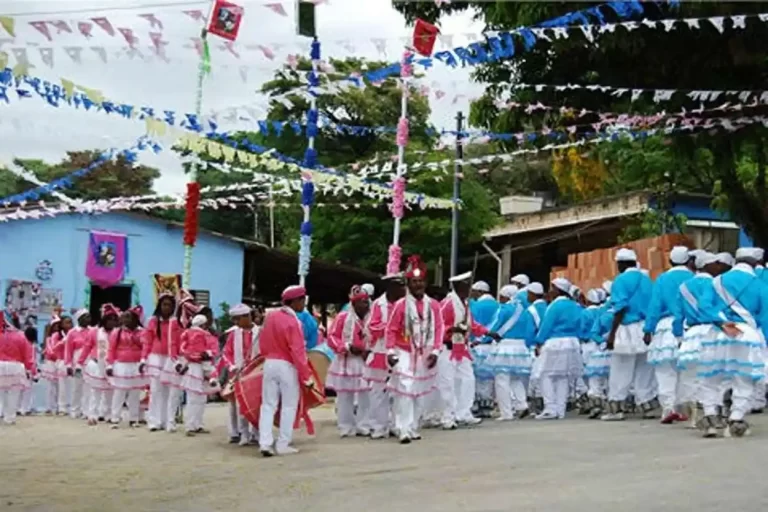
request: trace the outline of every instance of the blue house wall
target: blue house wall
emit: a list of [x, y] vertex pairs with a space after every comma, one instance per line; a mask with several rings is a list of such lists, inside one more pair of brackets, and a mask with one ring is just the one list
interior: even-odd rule
[[[49, 260], [53, 267], [53, 278], [42, 283], [43, 288], [62, 289], [64, 310], [84, 307], [90, 282], [85, 275], [86, 258], [90, 231], [106, 231], [126, 234], [128, 238], [128, 267], [124, 282], [135, 285], [134, 293], [149, 316], [154, 306], [152, 275], [156, 273], [183, 274], [183, 229], [178, 226], [129, 214], [112, 213], [97, 216], [70, 214], [35, 220], [12, 221], [0, 224], [0, 280], [4, 291], [9, 279], [40, 282], [34, 272], [42, 260]], [[209, 291], [211, 307], [217, 315], [220, 302], [233, 304], [241, 301], [244, 258], [244, 248], [240, 243], [222, 237], [201, 233], [194, 248], [191, 284], [183, 283], [186, 288]], [[41, 315], [39, 328], [43, 328], [49, 318]]]
[[[701, 196], [679, 196], [674, 199], [671, 210], [674, 215], [681, 214], [685, 215], [687, 219], [694, 220], [702, 220], [732, 222], [731, 217], [725, 212], [719, 212], [712, 207], [712, 198]], [[740, 226], [739, 233], [739, 246], [745, 247], [749, 247], [753, 245], [752, 240]], [[652, 199], [648, 205], [655, 208], [656, 202]]]

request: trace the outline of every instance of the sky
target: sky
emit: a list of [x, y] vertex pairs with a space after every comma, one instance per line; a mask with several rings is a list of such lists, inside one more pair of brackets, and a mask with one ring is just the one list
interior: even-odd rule
[[[59, 84], [61, 77], [100, 91], [110, 100], [139, 106], [150, 105], [161, 111], [194, 112], [198, 57], [190, 42], [203, 26], [183, 11], [207, 9], [207, 2], [175, 0], [0, 0], [0, 16], [13, 16], [17, 22], [15, 40], [0, 28], [0, 49], [9, 53], [14, 64], [14, 54], [25, 49], [33, 75]], [[240, 114], [259, 112], [259, 118], [264, 118], [266, 103], [255, 94], [263, 82], [269, 80], [290, 54], [309, 54], [309, 40], [295, 35], [294, 1], [276, 0], [287, 13], [284, 17], [266, 6], [271, 0], [234, 0], [246, 8], [237, 43], [238, 58], [221, 46], [221, 40], [211, 36], [212, 75], [204, 82], [203, 114], [237, 108]], [[18, 100], [13, 93], [10, 105], [0, 103], [0, 164], [15, 158], [38, 158], [52, 162], [60, 161], [68, 150], [128, 147], [145, 132], [145, 123], [100, 113], [80, 111], [68, 106], [52, 107], [39, 98]], [[317, 7], [317, 29], [324, 57], [342, 58], [352, 56], [396, 62], [402, 53], [403, 39], [413, 34], [401, 15], [391, 7], [391, 0], [331, 0]], [[454, 129], [457, 110], [468, 113], [469, 99], [482, 93], [482, 86], [471, 82], [468, 69], [452, 69], [436, 61], [424, 82], [446, 93], [439, 101], [431, 94], [432, 122], [438, 128]], [[141, 153], [140, 163], [160, 168], [162, 177], [155, 182], [155, 191], [165, 194], [183, 193], [186, 180], [179, 159], [168, 149], [156, 155]], [[443, 17], [440, 30], [452, 39], [453, 46], [479, 40], [484, 26], [473, 20], [471, 13]], [[78, 23], [105, 16], [114, 28], [132, 29], [144, 58], [130, 57], [127, 53], [128, 45], [119, 32], [112, 36], [94, 24], [89, 40], [76, 29]], [[66, 21], [73, 33], [60, 32], [48, 22], [52, 42], [30, 25], [32, 21]], [[169, 63], [153, 55], [149, 33], [161, 31]], [[153, 14], [164, 25], [160, 31], [139, 14]], [[240, 121], [235, 127], [220, 120], [219, 130], [249, 127]], [[52, 48], [53, 65], [46, 64], [40, 55]], [[387, 40], [384, 52], [378, 50], [374, 38]], [[92, 47], [106, 49], [106, 64]], [[81, 51], [80, 63], [75, 63], [68, 53]], [[259, 45], [275, 55], [273, 60], [266, 58]]]

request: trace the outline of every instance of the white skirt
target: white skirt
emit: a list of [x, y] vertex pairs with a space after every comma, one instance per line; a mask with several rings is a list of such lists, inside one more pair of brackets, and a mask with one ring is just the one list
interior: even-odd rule
[[165, 368], [166, 362], [169, 358], [166, 356], [158, 354], [150, 353], [147, 358], [146, 363], [146, 369], [147, 367], [146, 375], [150, 378], [155, 378], [160, 377]]
[[608, 377], [610, 373], [611, 352], [601, 348], [596, 342], [593, 341], [583, 344], [582, 354], [586, 354], [584, 361], [584, 378], [601, 377]]
[[92, 389], [103, 391], [110, 390], [111, 388], [105, 373], [105, 362], [100, 362], [94, 359], [90, 359], [87, 363], [83, 371], [83, 381]]
[[645, 353], [649, 350], [644, 341], [643, 322], [639, 321], [625, 325], [620, 325], [616, 332], [614, 343], [613, 353], [624, 355], [633, 355]]
[[209, 362], [202, 363], [189, 363], [187, 372], [181, 377], [180, 386], [185, 391], [201, 395], [210, 395], [219, 393], [221, 389], [217, 381], [215, 386], [211, 386], [209, 382], [213, 373], [213, 365]]
[[678, 356], [677, 365], [678, 370], [684, 370], [694, 368], [697, 366], [700, 359], [702, 342], [706, 341], [710, 342], [714, 341], [717, 335], [716, 329], [711, 324], [701, 324], [690, 327], [685, 333], [677, 353]]
[[370, 389], [370, 382], [364, 379], [365, 362], [361, 356], [348, 354], [344, 355], [337, 355], [332, 362], [328, 370], [325, 386], [337, 392], [346, 392], [351, 393], [365, 391]]
[[44, 379], [50, 381], [57, 381], [61, 378], [66, 376], [66, 371], [64, 368], [63, 360], [61, 363], [48, 360], [45, 360], [41, 368], [41, 374]]
[[484, 343], [476, 346], [472, 349], [473, 365], [473, 369], [476, 380], [493, 380], [495, 377], [494, 371], [489, 364], [489, 360], [495, 349], [492, 343]]
[[177, 372], [175, 368], [177, 364], [186, 364], [186, 358], [181, 358], [174, 360], [169, 357], [166, 357], [164, 362], [162, 371], [160, 375], [160, 382], [165, 385], [180, 388], [183, 376]]
[[495, 375], [502, 374], [506, 374], [516, 376], [528, 376], [531, 374], [532, 360], [531, 350], [526, 346], [525, 340], [519, 339], [502, 339], [499, 343], [495, 344], [491, 353], [488, 357], [486, 362], [488, 366]]
[[30, 385], [26, 373], [26, 369], [22, 363], [14, 361], [0, 361], [0, 390], [7, 390], [16, 389], [20, 390], [28, 388]]
[[647, 362], [654, 366], [673, 361], [677, 361], [677, 355], [679, 343], [677, 338], [673, 335], [672, 330], [673, 317], [666, 317], [661, 319], [658, 323], [650, 345], [648, 349]]
[[540, 378], [547, 377], [566, 377], [570, 379], [575, 379], [581, 376], [583, 372], [583, 367], [578, 339], [575, 337], [562, 337], [547, 339], [541, 349], [539, 358], [541, 361]]
[[719, 332], [713, 340], [705, 340], [701, 342], [701, 350], [697, 374], [699, 378], [721, 377], [726, 378], [738, 376], [748, 378], [756, 381], [764, 378], [764, 340], [759, 331], [744, 323], [735, 324], [743, 333], [737, 338], [731, 338], [723, 332]]
[[397, 349], [398, 362], [392, 370], [391, 378], [388, 382], [387, 389], [393, 393], [399, 395], [414, 398], [424, 396], [436, 389], [436, 385], [437, 365], [429, 370], [426, 365], [427, 359], [427, 354], [423, 354], [416, 357], [407, 350]]
[[126, 390], [138, 390], [146, 388], [149, 383], [147, 376], [139, 372], [140, 363], [115, 362], [113, 366], [113, 377], [108, 377], [108, 381], [112, 388]]

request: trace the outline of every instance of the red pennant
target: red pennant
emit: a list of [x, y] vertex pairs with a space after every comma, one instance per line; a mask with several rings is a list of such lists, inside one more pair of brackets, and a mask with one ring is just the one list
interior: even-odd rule
[[414, 29], [413, 40], [413, 47], [419, 54], [427, 57], [431, 56], [439, 30], [436, 26], [417, 18]]
[[208, 32], [219, 36], [230, 41], [235, 41], [237, 37], [244, 13], [244, 9], [236, 4], [223, 0], [216, 0], [208, 26]]
[[111, 36], [115, 35], [114, 29], [109, 21], [106, 17], [99, 17], [95, 18], [90, 19]]
[[204, 19], [204, 16], [202, 11], [198, 10], [187, 10], [182, 12], [186, 14], [196, 21], [200, 21]]
[[134, 48], [137, 42], [138, 42], [138, 38], [134, 35], [132, 29], [126, 28], [118, 28], [118, 31], [122, 34], [124, 38], [131, 48]]
[[141, 14], [138, 16], [147, 20], [150, 24], [151, 28], [157, 28], [163, 31], [163, 23], [154, 15], [156, 14]]
[[85, 37], [87, 38], [91, 38], [92, 36], [91, 31], [92, 33], [92, 24], [87, 22], [78, 22], [78, 29], [81, 34]]
[[274, 12], [282, 16], [287, 16], [287, 13], [281, 3], [271, 3], [269, 4], [265, 4], [265, 6]]
[[48, 27], [46, 21], [34, 21], [29, 23], [32, 27], [39, 31], [43, 36], [45, 36], [48, 41], [53, 41]]
[[60, 20], [56, 21], [50, 22], [57, 30], [58, 35], [59, 34], [63, 32], [72, 33], [72, 29], [70, 27], [67, 23], [67, 22]]

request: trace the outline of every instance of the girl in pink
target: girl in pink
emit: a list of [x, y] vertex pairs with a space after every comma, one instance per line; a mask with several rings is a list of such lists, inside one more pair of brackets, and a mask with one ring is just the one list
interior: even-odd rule
[[109, 342], [109, 336], [119, 322], [120, 310], [113, 305], [109, 303], [101, 305], [101, 317], [100, 326], [94, 331], [94, 335], [88, 338], [79, 358], [77, 364], [83, 371], [83, 380], [90, 390], [90, 395], [85, 413], [89, 425], [93, 426], [108, 416], [111, 408], [112, 394], [112, 389], [106, 377], [106, 360]]
[[153, 432], [162, 429], [166, 429], [170, 432], [175, 430], [175, 422], [176, 404], [170, 401], [173, 381], [164, 378], [165, 373], [171, 371], [175, 365], [175, 355], [171, 347], [178, 346], [181, 329], [178, 321], [174, 316], [176, 308], [176, 301], [170, 293], [162, 293], [159, 298], [154, 312], [145, 330], [145, 340], [142, 360], [146, 362], [147, 372], [150, 387], [149, 406], [147, 415], [148, 429]]
[[0, 402], [4, 423], [9, 424], [15, 424], [20, 395], [23, 389], [30, 385], [30, 379], [35, 376], [34, 354], [29, 343], [22, 332], [14, 328], [7, 320], [0, 310]]
[[44, 350], [43, 354], [44, 360], [42, 367], [42, 376], [48, 383], [48, 394], [47, 399], [46, 412], [50, 414], [57, 414], [58, 410], [59, 384], [59, 379], [66, 375], [61, 375], [58, 365], [57, 355], [58, 351], [57, 348], [63, 341], [61, 333], [61, 319], [54, 313], [45, 331]]
[[[356, 285], [352, 287], [349, 298], [352, 306], [338, 315], [331, 328], [328, 339], [329, 347], [337, 354], [329, 368], [326, 387], [335, 390], [337, 397], [336, 401], [338, 427], [341, 437], [360, 435], [368, 435], [370, 432], [362, 426], [368, 412], [370, 384], [362, 378], [368, 351], [369, 335], [366, 328], [366, 320], [370, 307], [369, 295]], [[358, 408], [355, 412], [355, 394], [358, 398]]]
[[69, 331], [64, 341], [65, 349], [65, 365], [71, 392], [70, 415], [73, 419], [80, 418], [87, 407], [86, 399], [89, 398], [89, 392], [84, 383], [82, 372], [82, 367], [79, 362], [86, 346], [95, 334], [94, 330], [90, 328], [90, 315], [87, 309], [81, 309], [74, 314], [74, 319], [77, 325]]
[[149, 383], [145, 373], [145, 365], [141, 360], [143, 348], [143, 330], [141, 326], [142, 314], [141, 306], [137, 306], [122, 313], [121, 318], [121, 326], [113, 331], [110, 336], [106, 360], [106, 373], [109, 383], [114, 390], [113, 395], [111, 413], [111, 421], [113, 428], [118, 428], [121, 421], [123, 404], [127, 401], [129, 416], [129, 427], [138, 427], [140, 398], [141, 392]]
[[180, 387], [187, 393], [187, 402], [184, 413], [184, 419], [186, 435], [191, 437], [198, 433], [208, 433], [203, 428], [203, 416], [208, 395], [219, 393], [218, 374], [212, 360], [218, 355], [218, 339], [207, 330], [208, 321], [205, 315], [196, 315], [192, 320], [192, 327], [184, 331], [181, 336], [180, 351], [186, 362]]

